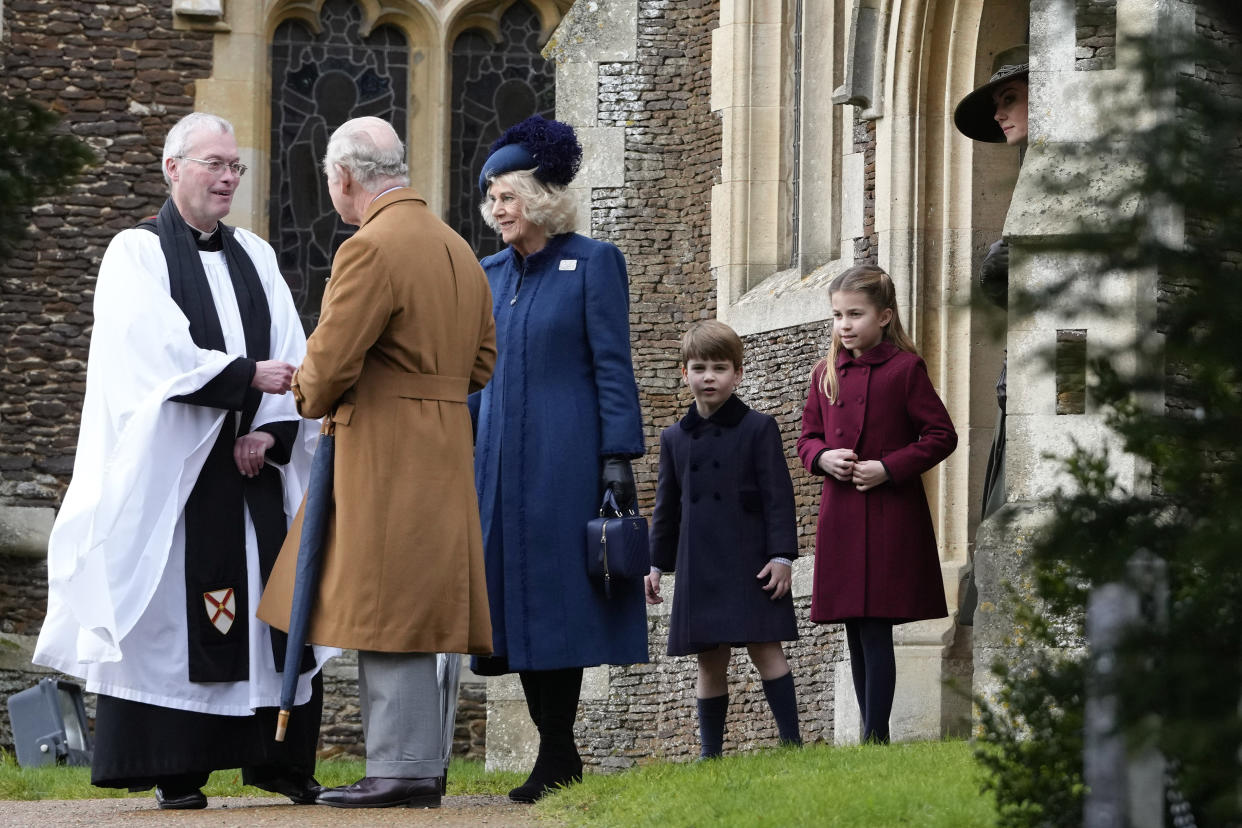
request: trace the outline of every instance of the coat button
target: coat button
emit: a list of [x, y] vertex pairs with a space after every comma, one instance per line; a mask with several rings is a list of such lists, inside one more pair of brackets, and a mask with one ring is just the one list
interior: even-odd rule
[[847, 373], [845, 369], [841, 369], [840, 374], [841, 377], [846, 377]]
[[718, 469], [720, 468], [720, 464], [718, 460], [714, 460], [712, 464], [713, 468]]
[[838, 436], [842, 436], [844, 432], [843, 433], [843, 429], [839, 428], [835, 429], [835, 434]]
[[699, 467], [697, 463], [692, 463], [689, 469], [693, 472], [697, 472], [699, 469]]
[[718, 491], [713, 494], [713, 498], [718, 501], [721, 500], [721, 495]]
[[697, 431], [693, 433], [692, 438], [693, 439], [697, 440], [698, 439], [702, 436], [702, 432]]
[[857, 402], [860, 404], [864, 403], [865, 400], [864, 396], [859, 395], [857, 398]]
[[693, 503], [697, 503], [699, 496], [696, 494], [694, 494], [690, 496], [690, 502]]
[[838, 407], [842, 407], [843, 406], [843, 402], [842, 400], [838, 400], [836, 403], [837, 408]]

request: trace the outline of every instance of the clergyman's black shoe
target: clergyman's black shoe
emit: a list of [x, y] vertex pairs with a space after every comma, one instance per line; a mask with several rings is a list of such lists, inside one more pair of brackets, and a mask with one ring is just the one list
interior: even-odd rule
[[179, 792], [172, 794], [165, 792], [163, 788], [156, 786], [155, 791], [155, 798], [159, 809], [170, 810], [181, 810], [202, 809], [207, 806], [207, 798], [200, 790], [196, 789], [186, 792]]
[[352, 808], [410, 807], [419, 808], [439, 808], [441, 804], [440, 777], [410, 778], [365, 777], [352, 785], [336, 788], [325, 788], [316, 799], [316, 803], [333, 807]]
[[316, 803], [317, 796], [325, 790], [312, 776], [299, 777], [291, 775], [285, 775], [249, 782], [253, 787], [288, 797], [295, 804], [307, 805]]

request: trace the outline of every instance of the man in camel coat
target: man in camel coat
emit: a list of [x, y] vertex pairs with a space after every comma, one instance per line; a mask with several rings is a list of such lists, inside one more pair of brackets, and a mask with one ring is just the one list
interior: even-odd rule
[[[346, 122], [330, 138], [324, 164], [333, 205], [344, 221], [361, 227], [336, 253], [319, 320], [292, 386], [300, 414], [313, 419], [329, 415], [336, 435], [334, 509], [328, 523], [320, 588], [310, 626], [310, 642], [359, 650], [359, 687], [367, 757], [366, 777], [351, 786], [323, 791], [317, 802], [340, 807], [439, 806], [442, 765], [442, 731], [435, 652], [490, 653], [491, 640], [478, 509], [473, 483], [471, 422], [466, 399], [489, 380], [496, 358], [492, 300], [486, 278], [468, 244], [429, 210], [424, 200], [409, 186], [404, 147], [389, 124], [366, 116]], [[301, 526], [300, 514], [283, 546], [257, 614], [272, 626], [287, 628]]]

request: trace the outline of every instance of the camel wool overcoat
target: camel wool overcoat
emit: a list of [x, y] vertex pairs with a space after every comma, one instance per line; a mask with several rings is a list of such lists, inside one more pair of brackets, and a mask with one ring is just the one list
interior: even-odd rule
[[[330, 415], [336, 438], [333, 511], [328, 521], [320, 586], [308, 635], [311, 643], [371, 651], [490, 653], [491, 636], [479, 515], [473, 480], [473, 437], [467, 395], [482, 388], [491, 376], [497, 355], [491, 293], [485, 276], [468, 244], [430, 211], [415, 190], [400, 188], [378, 197], [367, 210], [359, 230], [338, 249], [323, 300], [321, 316], [292, 384], [299, 412], [310, 419]], [[270, 577], [257, 614], [274, 627], [287, 629], [302, 519], [299, 511]]]
[[[828, 623], [855, 618], [887, 618], [899, 623], [947, 616], [947, 611], [934, 527], [920, 476], [946, 458], [956, 448], [957, 436], [952, 421], [931, 383], [923, 359], [884, 341], [856, 357], [843, 348], [835, 366], [840, 384], [836, 400], [831, 402], [819, 388], [824, 365], [813, 370], [797, 453], [808, 471], [824, 477], [817, 531], [810, 621]], [[852, 484], [825, 475], [816, 462], [825, 450], [851, 448], [860, 460], [881, 460], [888, 472], [889, 480], [863, 493]]]

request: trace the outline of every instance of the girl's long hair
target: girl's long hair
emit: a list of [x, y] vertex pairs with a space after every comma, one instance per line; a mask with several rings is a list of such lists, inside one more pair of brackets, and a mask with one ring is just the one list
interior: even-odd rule
[[[888, 309], [893, 312], [890, 321], [884, 328], [883, 340], [890, 342], [900, 349], [918, 354], [915, 345], [902, 326], [896, 302], [896, 291], [891, 277], [882, 269], [873, 265], [858, 265], [847, 270], [834, 278], [829, 287], [829, 297], [839, 292], [852, 291], [862, 293], [878, 312]], [[823, 368], [820, 380], [820, 389], [830, 403], [835, 403], [839, 392], [839, 381], [835, 366], [842, 346], [838, 330], [834, 321], [829, 353], [816, 364], [815, 369]]]

